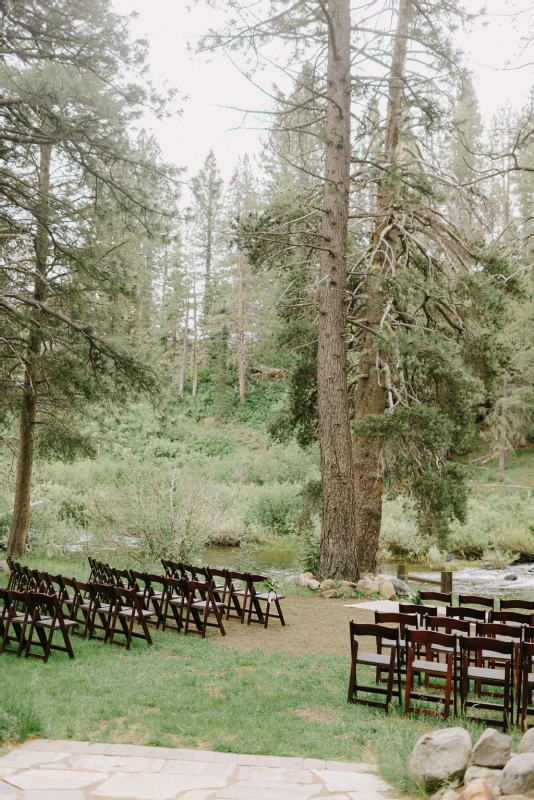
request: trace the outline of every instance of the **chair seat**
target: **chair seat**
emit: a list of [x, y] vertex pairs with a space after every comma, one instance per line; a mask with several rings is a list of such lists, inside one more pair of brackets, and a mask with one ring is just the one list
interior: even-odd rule
[[502, 661], [510, 661], [510, 657], [504, 654], [491, 651], [482, 651], [482, 655], [483, 659], [487, 660]]
[[[131, 617], [132, 615], [136, 613], [135, 609], [128, 607], [122, 607], [118, 612], [119, 616]], [[147, 610], [141, 609], [140, 612], [144, 617], [153, 616], [154, 612]]]
[[245, 595], [247, 590], [243, 589], [234, 589], [232, 592], [233, 595], [238, 595], [243, 596]]
[[435, 652], [452, 653], [454, 652], [454, 648], [446, 646], [434, 644], [432, 646], [432, 651]]
[[169, 602], [170, 605], [181, 605], [186, 602], [187, 602], [187, 598], [182, 596], [174, 596]]
[[164, 593], [162, 592], [153, 592], [150, 596], [151, 600], [152, 598], [159, 599], [163, 599], [164, 595]]
[[530, 684], [534, 684], [534, 673], [529, 673], [527, 677], [528, 683]]
[[[265, 592], [263, 593], [258, 593], [254, 596], [259, 599], [265, 600], [269, 600], [269, 596], [270, 594], [269, 592]], [[281, 595], [274, 593], [276, 597], [277, 600], [281, 600], [286, 598], [282, 595]]]
[[[204, 608], [209, 605], [211, 605], [210, 601], [208, 600], [195, 600], [191, 605], [192, 607], [197, 608]], [[225, 607], [224, 603], [220, 601], [215, 601], [215, 605], [218, 607]]]
[[390, 666], [390, 656], [376, 653], [362, 652], [364, 653], [358, 654], [357, 663], [368, 665], [377, 666]]
[[[53, 620], [51, 617], [45, 617], [35, 622], [36, 627], [58, 628], [60, 627], [60, 623], [58, 619]], [[69, 627], [77, 626], [79, 624], [73, 620], [64, 620], [64, 626]]]
[[468, 677], [472, 679], [487, 681], [505, 681], [505, 671], [498, 669], [490, 669], [475, 667], [468, 667]]
[[24, 622], [26, 618], [26, 614], [18, 614], [13, 617], [11, 621], [14, 623], [22, 623]]
[[433, 661], [435, 662], [424, 660], [414, 660], [412, 664], [412, 668], [416, 671], [420, 670], [423, 671], [427, 671], [435, 673], [441, 673], [446, 674], [448, 668], [447, 664], [442, 663]]
[[[387, 647], [389, 648], [394, 647], [398, 644], [395, 640], [383, 639], [382, 642], [382, 647]], [[398, 642], [400, 648], [405, 648], [406, 646], [406, 641], [402, 639]]]

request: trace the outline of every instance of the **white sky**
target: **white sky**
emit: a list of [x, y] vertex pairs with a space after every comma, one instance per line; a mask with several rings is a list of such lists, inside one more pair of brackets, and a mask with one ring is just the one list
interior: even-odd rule
[[[114, 0], [115, 9], [123, 15], [135, 11], [140, 15], [132, 24], [132, 32], [135, 37], [147, 35], [151, 43], [150, 58], [152, 79], [156, 84], [173, 86], [190, 99], [181, 103], [183, 115], [159, 122], [147, 119], [147, 126], [159, 140], [166, 159], [187, 169], [186, 176], [190, 177], [198, 171], [209, 150], [213, 148], [224, 178], [228, 180], [240, 154], [258, 155], [261, 148], [259, 131], [250, 129], [255, 123], [251, 117], [242, 128], [243, 115], [229, 107], [253, 109], [265, 107], [266, 99], [222, 54], [192, 55], [187, 51], [187, 43], [193, 45], [209, 27], [216, 27], [221, 15], [206, 7], [204, 0], [190, 0], [194, 8], [189, 12], [187, 0]], [[484, 4], [488, 14], [468, 35], [459, 33], [459, 43], [467, 53], [466, 64], [474, 73], [482, 114], [489, 117], [508, 100], [514, 105], [521, 105], [534, 81], [534, 65], [516, 69], [519, 65], [534, 61], [534, 43], [524, 50], [522, 39], [534, 24], [533, 0], [487, 0]], [[465, 0], [466, 6], [477, 10], [482, 4], [482, 0]], [[264, 80], [267, 87], [277, 77], [266, 75]], [[513, 13], [525, 12], [514, 18]]]

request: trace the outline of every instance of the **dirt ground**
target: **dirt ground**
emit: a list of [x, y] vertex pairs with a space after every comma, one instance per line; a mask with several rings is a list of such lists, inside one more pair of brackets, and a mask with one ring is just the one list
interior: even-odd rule
[[[256, 649], [262, 649], [271, 652], [285, 652], [297, 655], [305, 655], [311, 652], [315, 654], [341, 654], [350, 657], [349, 631], [349, 621], [366, 622], [374, 622], [374, 612], [344, 607], [350, 600], [327, 599], [321, 596], [309, 597], [287, 596], [281, 604], [286, 624], [283, 628], [277, 619], [270, 620], [266, 630], [260, 624], [243, 625], [237, 620], [230, 620], [224, 623], [228, 634], [223, 638], [217, 634], [209, 638], [220, 645], [244, 652]], [[364, 639], [362, 641], [363, 649], [367, 649]]]

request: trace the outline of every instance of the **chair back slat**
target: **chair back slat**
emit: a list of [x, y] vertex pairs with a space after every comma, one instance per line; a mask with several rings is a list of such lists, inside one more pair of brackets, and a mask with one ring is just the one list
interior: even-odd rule
[[463, 633], [469, 635], [471, 627], [470, 621], [449, 617], [433, 616], [435, 617], [426, 617], [426, 625], [428, 629], [437, 630], [442, 628], [451, 634], [456, 634]]
[[486, 611], [483, 609], [472, 608], [463, 606], [465, 607], [446, 607], [446, 615], [449, 617], [455, 617], [460, 619], [485, 622], [486, 620]]
[[491, 609], [495, 609], [495, 597], [488, 598], [483, 596], [473, 595], [459, 595], [458, 602], [458, 606], [469, 606], [471, 605], [480, 606]]

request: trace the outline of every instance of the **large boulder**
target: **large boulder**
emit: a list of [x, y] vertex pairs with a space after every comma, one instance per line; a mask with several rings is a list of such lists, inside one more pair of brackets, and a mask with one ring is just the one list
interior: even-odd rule
[[530, 752], [534, 752], [534, 728], [530, 728], [523, 736], [519, 742], [518, 751], [519, 754]]
[[336, 589], [330, 589], [322, 593], [324, 597], [329, 599], [334, 598], [338, 596], [338, 593]]
[[511, 755], [511, 749], [512, 741], [510, 737], [494, 729], [488, 728], [480, 737], [473, 749], [471, 764], [478, 766], [494, 768], [504, 767]]
[[316, 580], [312, 578], [307, 581], [307, 587], [312, 590], [315, 591], [319, 589], [320, 585], [319, 581]]
[[409, 760], [409, 772], [412, 779], [431, 791], [446, 783], [462, 779], [469, 764], [472, 749], [470, 736], [465, 729], [458, 727], [442, 729], [425, 734], [417, 741]]
[[329, 590], [334, 588], [334, 581], [331, 579], [326, 579], [328, 580], [323, 580], [320, 584], [320, 589], [323, 590]]
[[483, 779], [476, 779], [465, 786], [465, 787], [460, 795], [460, 800], [494, 800], [494, 794], [491, 789]]
[[501, 791], [503, 795], [518, 794], [523, 794], [534, 799], [534, 752], [527, 752], [512, 756], [503, 769], [501, 780]]
[[373, 594], [378, 592], [379, 588], [378, 583], [374, 580], [368, 577], [364, 577], [357, 582], [356, 587], [356, 591], [360, 592], [367, 595]]
[[392, 583], [388, 582], [383, 582], [379, 587], [379, 592], [381, 596], [387, 599], [394, 599], [396, 596], [394, 587]]

